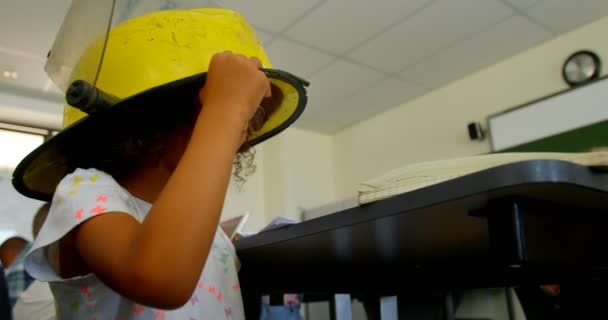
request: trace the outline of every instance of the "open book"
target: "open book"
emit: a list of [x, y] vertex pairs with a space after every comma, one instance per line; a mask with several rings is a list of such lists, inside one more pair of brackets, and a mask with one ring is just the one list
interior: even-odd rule
[[411, 191], [480, 171], [506, 164], [529, 160], [561, 160], [591, 167], [600, 167], [608, 169], [608, 152], [590, 152], [586, 153], [506, 153], [492, 154], [411, 164], [392, 171], [377, 178], [361, 183], [359, 189], [359, 200], [360, 204], [368, 203], [380, 200], [396, 195]]

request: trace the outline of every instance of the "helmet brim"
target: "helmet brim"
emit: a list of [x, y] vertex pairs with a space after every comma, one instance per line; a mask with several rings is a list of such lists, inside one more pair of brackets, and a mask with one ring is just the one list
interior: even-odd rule
[[[56, 187], [63, 177], [79, 167], [78, 161], [72, 161], [83, 156], [72, 156], [79, 151], [79, 145], [89, 144], [107, 146], [103, 141], [107, 136], [107, 131], [111, 129], [114, 135], [127, 130], [134, 125], [146, 125], [146, 119], [162, 119], [170, 110], [167, 106], [191, 102], [192, 97], [197, 97], [200, 89], [205, 84], [206, 72], [168, 83], [145, 91], [117, 102], [106, 110], [85, 117], [63, 130], [40, 146], [23, 159], [14, 171], [12, 182], [17, 191], [28, 197], [44, 201], [51, 200]], [[267, 140], [283, 131], [295, 122], [303, 112], [307, 103], [306, 81], [281, 70], [263, 69], [274, 89], [280, 89], [282, 98], [278, 107], [260, 130], [250, 135], [248, 145], [253, 146]]]

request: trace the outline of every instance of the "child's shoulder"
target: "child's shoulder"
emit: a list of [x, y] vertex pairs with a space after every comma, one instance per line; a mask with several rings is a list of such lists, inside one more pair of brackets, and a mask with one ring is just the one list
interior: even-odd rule
[[77, 168], [77, 169], [63, 178], [58, 185], [55, 194], [64, 194], [73, 195], [82, 189], [99, 188], [109, 188], [114, 187], [120, 189], [120, 186], [114, 178], [105, 172], [92, 168], [85, 169]]
[[78, 169], [64, 177], [55, 191], [47, 219], [47, 222], [54, 221], [51, 225], [55, 228], [62, 230], [55, 239], [64, 235], [75, 225], [83, 222], [94, 216], [108, 212], [121, 212], [133, 215], [138, 221], [141, 217], [141, 211], [137, 205], [136, 199], [113, 178], [108, 174], [96, 169]]

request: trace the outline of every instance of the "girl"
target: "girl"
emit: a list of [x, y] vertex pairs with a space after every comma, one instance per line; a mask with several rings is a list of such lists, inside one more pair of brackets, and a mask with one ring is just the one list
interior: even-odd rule
[[[261, 104], [286, 96], [277, 108], [282, 108], [292, 95], [285, 91], [286, 84], [273, 79], [272, 91], [268, 73], [259, 70], [268, 63], [262, 49], [253, 50], [252, 58], [243, 55], [248, 47], [258, 48], [257, 39], [240, 15], [225, 9], [158, 12], [130, 20], [110, 32], [97, 85], [110, 96], [125, 97], [136, 94], [71, 126], [26, 158], [15, 173], [15, 186], [24, 193], [45, 195], [43, 188], [61, 170], [75, 170], [61, 179], [56, 187], [50, 213], [26, 261], [26, 268], [38, 279], [49, 282], [55, 298], [58, 319], [244, 319], [234, 248], [217, 226], [235, 157], [256, 133], [251, 127], [251, 120]], [[185, 95], [181, 80], [158, 88], [159, 74], [170, 70], [170, 81], [202, 71], [208, 66], [206, 82], [193, 96]], [[303, 107], [301, 99], [288, 120], [293, 122]], [[36, 173], [48, 171], [45, 179], [35, 179]], [[193, 58], [191, 70], [183, 71], [188, 61]], [[266, 114], [262, 122], [273, 122]], [[81, 57], [81, 64], [90, 60]]]

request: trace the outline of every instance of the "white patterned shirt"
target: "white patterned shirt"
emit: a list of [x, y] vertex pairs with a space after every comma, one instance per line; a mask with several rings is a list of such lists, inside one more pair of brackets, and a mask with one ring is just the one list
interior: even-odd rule
[[[26, 270], [35, 278], [49, 283], [54, 296], [57, 319], [124, 320], [134, 320], [145, 319], [162, 320], [245, 319], [237, 272], [237, 261], [235, 248], [218, 226], [211, 249], [202, 273], [190, 300], [183, 306], [174, 310], [165, 310], [148, 307], [127, 299], [104, 284], [94, 274], [68, 279], [61, 278], [54, 270], [49, 259], [59, 259], [44, 249], [57, 242], [78, 225], [97, 215], [113, 212], [125, 212], [142, 223], [152, 205], [135, 197], [122, 187], [109, 175], [94, 169], [78, 169], [73, 173], [66, 176], [57, 187], [49, 214], [25, 262]], [[174, 271], [166, 270], [169, 274]]]

